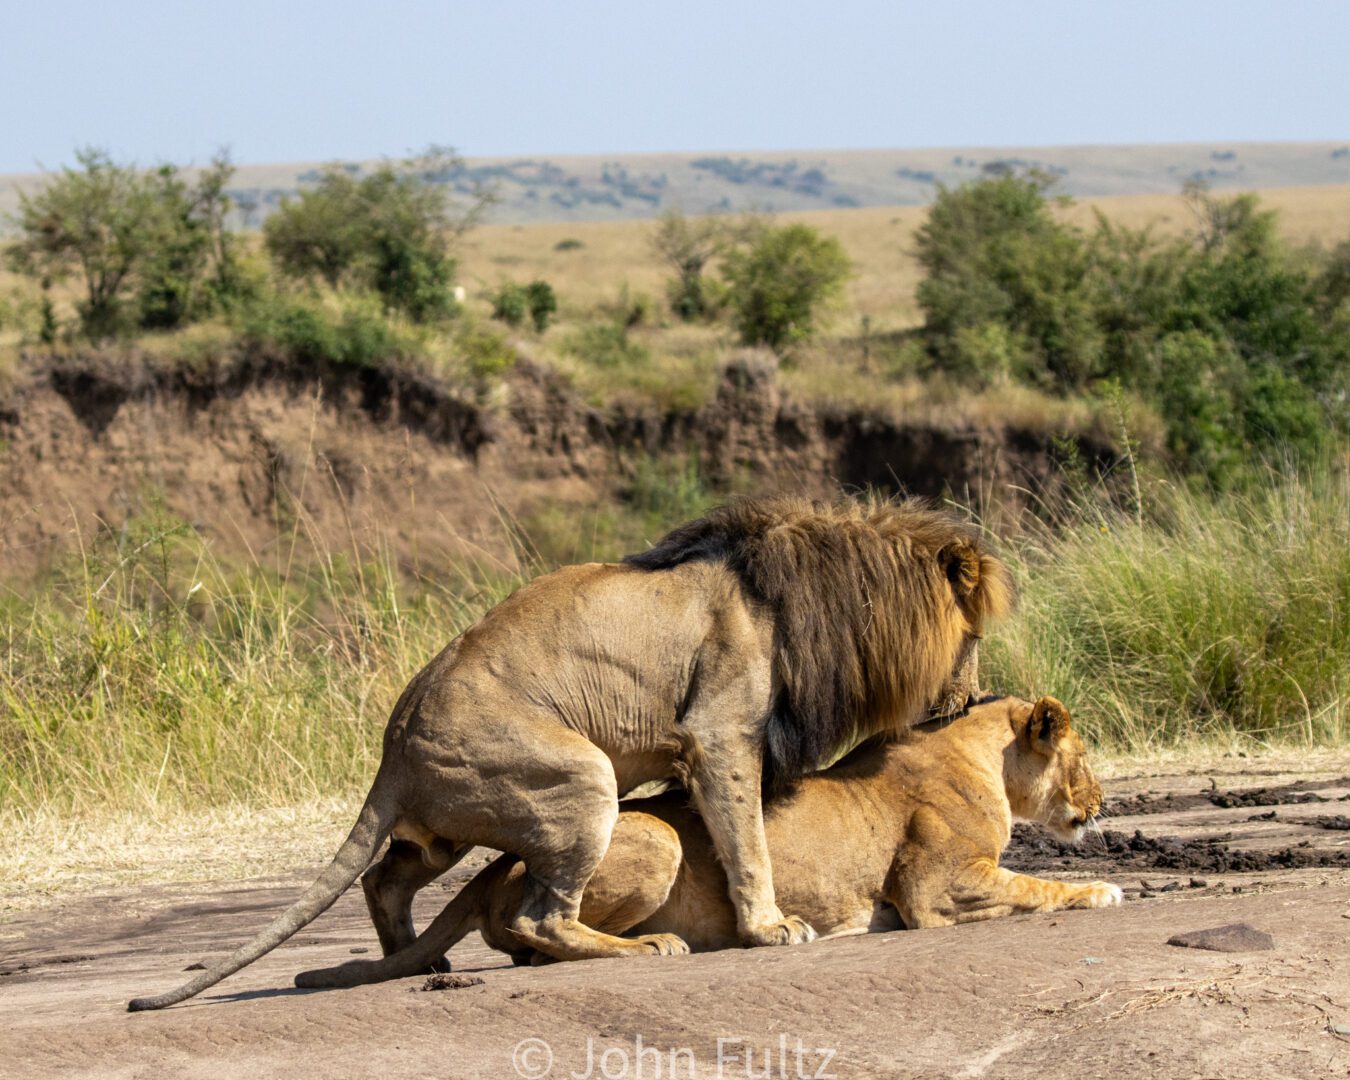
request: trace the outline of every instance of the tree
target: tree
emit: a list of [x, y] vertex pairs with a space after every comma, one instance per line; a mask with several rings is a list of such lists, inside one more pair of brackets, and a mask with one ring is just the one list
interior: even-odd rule
[[728, 240], [728, 232], [721, 218], [713, 216], [690, 219], [677, 210], [670, 210], [663, 214], [651, 239], [652, 250], [676, 273], [669, 285], [668, 296], [672, 311], [683, 321], [693, 321], [709, 315], [709, 304], [703, 276], [707, 264], [725, 250]]
[[821, 305], [838, 294], [850, 271], [850, 262], [839, 242], [802, 223], [776, 227], [758, 221], [748, 228], [745, 244], [725, 252], [722, 270], [737, 328], [744, 344], [764, 344], [776, 350], [810, 336]]
[[77, 168], [65, 167], [34, 194], [21, 194], [17, 221], [21, 238], [9, 248], [10, 261], [17, 269], [48, 284], [75, 272], [82, 278], [84, 296], [77, 304], [83, 332], [94, 341], [110, 337], [134, 321], [146, 326], [176, 326], [204, 309], [200, 289], [214, 268], [216, 281], [227, 281], [230, 271], [229, 238], [223, 222], [229, 205], [223, 190], [233, 170], [223, 153], [190, 185], [172, 165], [148, 172], [114, 162], [106, 151], [86, 147], [76, 152]]
[[175, 328], [231, 301], [239, 287], [232, 235], [224, 224], [230, 205], [225, 189], [234, 170], [227, 157], [220, 153], [190, 186], [172, 166], [164, 166], [150, 177], [159, 211], [154, 218], [157, 232], [140, 274], [141, 281], [137, 290], [137, 318], [143, 328]]
[[417, 322], [448, 316], [453, 310], [451, 291], [456, 265], [451, 251], [455, 240], [475, 223], [488, 201], [481, 195], [464, 215], [453, 214], [447, 187], [433, 179], [456, 162], [446, 151], [434, 150], [422, 157], [399, 162], [386, 162], [367, 174], [336, 164], [325, 167], [315, 185], [286, 200], [264, 225], [265, 246], [277, 266], [290, 277], [323, 281], [331, 288], [350, 287], [374, 291], [389, 309], [402, 311]]
[[1081, 232], [1056, 220], [1044, 195], [1050, 180], [1034, 174], [1023, 176], [1007, 172], [953, 189], [941, 188], [927, 220], [916, 234], [918, 259], [926, 274], [916, 293], [925, 317], [925, 332], [936, 366], [964, 378], [985, 378], [981, 355], [969, 352], [968, 343], [991, 336], [990, 325], [1001, 326], [1000, 338], [1012, 346], [1012, 364], [1023, 379], [1061, 390], [1081, 390], [1095, 373], [1093, 365], [1101, 347], [1101, 332], [1095, 323], [1085, 278], [1090, 260]]

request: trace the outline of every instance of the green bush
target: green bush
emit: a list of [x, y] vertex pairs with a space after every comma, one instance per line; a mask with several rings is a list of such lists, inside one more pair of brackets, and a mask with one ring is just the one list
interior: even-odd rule
[[505, 282], [489, 297], [492, 307], [492, 318], [505, 323], [513, 328], [521, 325], [525, 318], [528, 306], [528, 298], [524, 286], [511, 282]]
[[556, 295], [551, 285], [544, 280], [534, 280], [525, 286], [527, 304], [532, 322], [537, 333], [543, 333], [558, 308]]
[[503, 283], [489, 298], [492, 305], [492, 318], [501, 321], [514, 328], [520, 326], [528, 315], [536, 332], [543, 333], [557, 309], [557, 299], [553, 289], [545, 280], [534, 280], [525, 285], [509, 282]]
[[372, 291], [389, 307], [423, 323], [454, 314], [452, 290], [456, 265], [451, 253], [452, 242], [473, 220], [474, 212], [457, 219], [452, 214], [446, 186], [430, 180], [444, 168], [447, 158], [436, 156], [382, 165], [363, 176], [337, 164], [325, 168], [313, 186], [288, 199], [264, 224], [265, 245], [279, 269], [290, 277], [327, 283], [330, 287]]
[[1086, 285], [1087, 253], [1080, 232], [1055, 220], [1045, 197], [1043, 180], [1006, 174], [953, 189], [941, 188], [927, 220], [916, 235], [918, 259], [925, 273], [916, 295], [925, 316], [925, 331], [938, 367], [969, 379], [986, 366], [970, 357], [971, 331], [997, 324], [1005, 328], [1005, 340], [1018, 342], [1018, 366], [1025, 381], [1062, 389], [1081, 389], [1095, 373], [1092, 366], [1101, 348], [1101, 333], [1094, 320], [1089, 290]]
[[[93, 340], [105, 339], [137, 327], [173, 328], [216, 310], [234, 298], [234, 242], [223, 223], [230, 204], [224, 192], [234, 168], [221, 155], [190, 185], [172, 165], [148, 172], [114, 162], [104, 150], [84, 149], [76, 153], [77, 166], [51, 176], [35, 194], [20, 194], [19, 239], [8, 248], [8, 261], [16, 269], [47, 284], [74, 274], [80, 278], [82, 298], [77, 304], [82, 334]], [[48, 309], [43, 338], [54, 338], [55, 327]]]
[[347, 295], [337, 305], [326, 305], [313, 297], [277, 294], [250, 304], [239, 313], [236, 323], [246, 347], [270, 347], [279, 349], [295, 360], [373, 366], [418, 355], [422, 344], [413, 334], [400, 328], [385, 315], [378, 298]]
[[821, 306], [840, 292], [851, 267], [840, 243], [801, 223], [778, 227], [757, 223], [749, 228], [745, 245], [728, 250], [723, 258], [722, 273], [727, 286], [727, 300], [743, 343], [779, 349], [811, 336]]
[[599, 367], [608, 368], [647, 364], [650, 359], [649, 350], [629, 337], [629, 327], [625, 323], [614, 321], [587, 324], [568, 339], [566, 346], [567, 350], [589, 363]]
[[501, 335], [486, 329], [470, 326], [457, 336], [456, 343], [465, 360], [465, 365], [470, 374], [480, 381], [490, 380], [513, 367], [517, 359], [515, 352]]
[[1254, 196], [1217, 199], [1194, 187], [1187, 192], [1199, 228], [1183, 238], [1160, 240], [1149, 231], [1115, 227], [1100, 217], [1089, 234], [1056, 220], [1039, 178], [1006, 174], [942, 192], [918, 235], [918, 255], [926, 274], [918, 289], [931, 361], [936, 368], [968, 383], [986, 385], [1009, 377], [1070, 395], [1115, 383], [1152, 401], [1166, 421], [1169, 446], [1177, 461], [1219, 487], [1237, 482], [1254, 452], [1316, 454], [1330, 430], [1344, 425], [1350, 348], [1338, 254], [1319, 262], [1280, 243], [1274, 213], [1261, 210]]

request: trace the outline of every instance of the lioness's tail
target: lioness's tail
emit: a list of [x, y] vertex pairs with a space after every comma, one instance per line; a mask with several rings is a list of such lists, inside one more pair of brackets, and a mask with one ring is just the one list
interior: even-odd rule
[[295, 986], [305, 988], [346, 988], [421, 974], [473, 929], [482, 929], [494, 892], [502, 885], [509, 871], [519, 860], [513, 855], [501, 855], [469, 881], [413, 943], [391, 955], [375, 961], [351, 961], [335, 967], [305, 971], [295, 976]]
[[386, 792], [378, 776], [356, 823], [330, 864], [296, 902], [251, 941], [226, 958], [172, 991], [158, 996], [137, 998], [129, 1002], [128, 1011], [160, 1009], [187, 999], [210, 987], [274, 949], [330, 907], [369, 865], [379, 847], [389, 835], [397, 819], [397, 802], [392, 792]]

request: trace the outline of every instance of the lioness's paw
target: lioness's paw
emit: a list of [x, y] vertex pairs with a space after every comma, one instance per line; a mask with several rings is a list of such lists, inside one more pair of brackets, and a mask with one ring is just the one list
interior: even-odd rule
[[1116, 885], [1105, 882], [1093, 882], [1083, 887], [1075, 906], [1091, 908], [1099, 908], [1120, 905], [1123, 899], [1122, 890]]
[[666, 956], [687, 955], [691, 952], [688, 944], [679, 936], [672, 934], [653, 934], [640, 936], [635, 940], [649, 947], [658, 955]]
[[333, 967], [303, 971], [294, 977], [294, 985], [298, 988], [342, 988], [360, 985], [362, 976], [373, 964], [369, 961], [349, 961], [343, 964]]
[[817, 935], [813, 928], [803, 919], [793, 916], [787, 916], [779, 921], [755, 928], [742, 935], [744, 943], [751, 946], [803, 944], [814, 940]]

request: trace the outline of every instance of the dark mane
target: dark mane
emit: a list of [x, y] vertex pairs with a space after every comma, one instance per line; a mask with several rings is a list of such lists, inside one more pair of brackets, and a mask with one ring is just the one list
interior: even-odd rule
[[831, 503], [776, 497], [738, 499], [672, 531], [647, 552], [629, 556], [624, 562], [655, 572], [697, 560], [720, 560], [739, 576], [747, 593], [773, 611], [776, 622], [774, 669], [777, 695], [764, 729], [766, 786], [773, 789], [818, 768], [874, 732], [904, 730], [933, 704], [949, 679], [967, 632], [981, 633], [985, 620], [1005, 613], [1013, 594], [1006, 569], [988, 550], [978, 529], [920, 500], [846, 499]]

